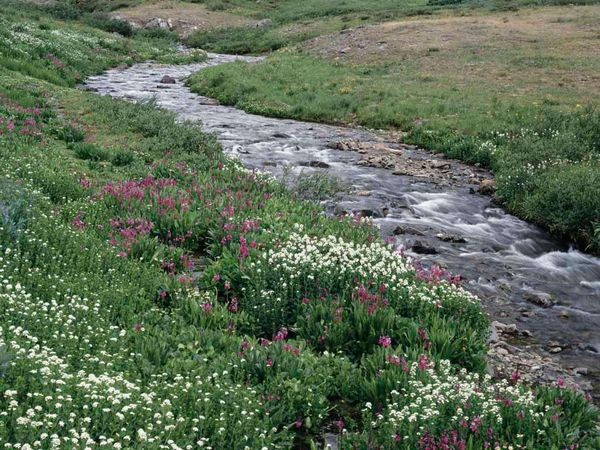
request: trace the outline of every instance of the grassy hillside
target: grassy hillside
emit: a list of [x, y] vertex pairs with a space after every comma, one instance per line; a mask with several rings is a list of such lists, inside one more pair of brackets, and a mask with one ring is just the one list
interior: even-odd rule
[[[126, 33], [127, 37], [112, 30], [105, 31], [98, 28], [110, 28], [110, 22], [101, 22], [97, 16], [87, 16], [77, 20], [61, 21], [54, 9], [32, 5], [28, 6], [7, 1], [2, 3], [2, 15], [0, 15], [0, 70], [9, 70], [29, 75], [58, 85], [73, 86], [89, 75], [99, 73], [113, 66], [151, 59], [169, 63], [182, 63], [205, 59], [205, 52], [196, 51], [186, 55], [174, 55], [177, 37], [166, 33], [146, 31]], [[80, 11], [74, 7], [68, 6], [69, 11]]]
[[[176, 117], [149, 104], [131, 104], [75, 90], [59, 76], [63, 68], [36, 58], [27, 66], [18, 52], [2, 56], [14, 63], [0, 72], [0, 440], [6, 448], [123, 448], [134, 449], [185, 448], [239, 449], [314, 448], [325, 430], [337, 435], [341, 448], [431, 448], [449, 441], [456, 448], [600, 448], [597, 432], [598, 409], [560, 378], [554, 385], [529, 388], [514, 373], [511, 380], [493, 380], [485, 374], [485, 343], [489, 324], [478, 300], [460, 287], [460, 280], [438, 268], [418, 270], [378, 238], [378, 230], [361, 218], [327, 219], [317, 205], [305, 202], [266, 175], [245, 170], [237, 162], [226, 158], [214, 138], [194, 124], [176, 122]], [[54, 21], [42, 14], [31, 23], [49, 23], [48, 28], [30, 27], [47, 47], [74, 30], [101, 39], [110, 38], [80, 23]], [[132, 48], [152, 47], [152, 38], [116, 38], [121, 44], [101, 64], [119, 63]], [[77, 52], [63, 54], [85, 70], [88, 55], [96, 51], [96, 41], [78, 39]], [[22, 37], [20, 49], [31, 50]]]
[[532, 220], [592, 251], [600, 252], [600, 142], [598, 138], [600, 114], [597, 110], [600, 98], [598, 75], [600, 68], [599, 52], [600, 6], [525, 9], [518, 12], [493, 13], [478, 11], [464, 16], [420, 17], [350, 30], [344, 33], [319, 37], [275, 53], [260, 64], [237, 63], [213, 68], [195, 74], [189, 82], [193, 90], [254, 113], [316, 121], [400, 129], [407, 132], [405, 140], [457, 158], [491, 167], [497, 174], [498, 197], [510, 210], [527, 219]]
[[409, 17], [454, 14], [468, 14], [472, 11], [511, 11], [525, 6], [574, 5], [597, 4], [598, 0], [577, 0], [573, 1], [559, 0], [407, 0], [403, 1], [389, 0], [370, 1], [356, 0], [333, 1], [327, 0], [309, 0], [305, 1], [287, 0], [204, 0], [199, 2], [211, 9], [248, 17], [261, 21], [259, 26], [232, 27], [216, 30], [200, 30], [188, 38], [188, 44], [209, 50], [227, 53], [260, 53], [274, 50], [298, 43], [314, 37], [336, 32], [354, 27], [361, 26]]

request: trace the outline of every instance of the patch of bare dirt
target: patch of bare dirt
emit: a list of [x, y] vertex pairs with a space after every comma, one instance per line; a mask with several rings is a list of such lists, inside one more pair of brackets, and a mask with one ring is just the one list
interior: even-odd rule
[[600, 49], [600, 6], [531, 9], [515, 12], [499, 13], [487, 15], [455, 16], [439, 18], [411, 19], [349, 29], [336, 34], [317, 37], [307, 42], [304, 47], [311, 51], [327, 57], [338, 57], [357, 62], [379, 62], [386, 59], [407, 57], [467, 48], [495, 46], [504, 48], [517, 47], [533, 47], [556, 44], [557, 50], [568, 51], [576, 48], [582, 52], [597, 56]]
[[186, 35], [194, 31], [248, 25], [255, 23], [247, 18], [224, 12], [208, 10], [204, 5], [172, 1], [158, 1], [154, 3], [146, 3], [130, 8], [120, 10], [114, 15], [139, 27], [148, 27], [150, 23], [154, 26], [172, 29], [182, 35]]

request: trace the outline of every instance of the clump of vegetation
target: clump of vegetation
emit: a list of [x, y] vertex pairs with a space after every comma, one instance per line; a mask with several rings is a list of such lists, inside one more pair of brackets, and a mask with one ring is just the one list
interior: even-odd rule
[[73, 145], [72, 144], [71, 148], [77, 156], [79, 158], [87, 160], [96, 161], [109, 161], [111, 156], [108, 150], [94, 144], [90, 143], [77, 143]]
[[340, 179], [326, 172], [315, 172], [307, 173], [303, 171], [297, 175], [293, 175], [291, 167], [285, 166], [282, 182], [287, 185], [291, 192], [295, 193], [298, 198], [315, 202], [318, 202], [333, 198], [341, 194], [349, 192], [350, 187]]
[[86, 17], [86, 23], [89, 25], [107, 32], [116, 33], [126, 37], [132, 36], [135, 32], [132, 26], [126, 21], [114, 18], [104, 13], [95, 13]]

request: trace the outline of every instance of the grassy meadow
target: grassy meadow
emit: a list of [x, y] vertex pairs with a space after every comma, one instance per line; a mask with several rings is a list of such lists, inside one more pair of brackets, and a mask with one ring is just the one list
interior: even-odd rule
[[[0, 443], [11, 449], [262, 449], [316, 449], [326, 431], [335, 435], [341, 449], [599, 448], [598, 411], [586, 397], [560, 378], [550, 385], [532, 388], [523, 384], [517, 371], [507, 380], [492, 379], [486, 373], [485, 357], [489, 323], [478, 299], [461, 288], [459, 278], [437, 267], [416, 270], [407, 259], [380, 240], [378, 231], [365, 217], [326, 218], [318, 206], [264, 174], [244, 169], [239, 162], [225, 157], [214, 137], [150, 103], [133, 104], [74, 89], [76, 66], [81, 76], [150, 55], [171, 58], [164, 37], [108, 35], [79, 19], [60, 20], [35, 7], [30, 11], [0, 10], [0, 18], [20, 28], [0, 35], [3, 63], [0, 84]], [[109, 51], [98, 45], [99, 40], [114, 41]], [[98, 64], [88, 69], [88, 57]]]
[[320, 37], [277, 51], [260, 64], [235, 63], [208, 69], [194, 75], [188, 82], [194, 91], [257, 114], [385, 129], [399, 129], [405, 132], [404, 140], [473, 163], [480, 163], [493, 169], [497, 176], [497, 196], [512, 212], [537, 223], [593, 252], [600, 252], [600, 219], [599, 112], [600, 34], [600, 6], [523, 8], [517, 11], [490, 12], [482, 10], [399, 20]]

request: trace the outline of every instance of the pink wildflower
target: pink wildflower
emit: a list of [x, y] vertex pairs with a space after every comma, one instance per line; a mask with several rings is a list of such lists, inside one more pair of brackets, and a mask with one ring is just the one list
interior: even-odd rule
[[233, 313], [237, 312], [238, 310], [238, 301], [236, 297], [233, 297], [230, 302], [228, 308], [229, 311]]
[[517, 383], [521, 377], [520, 373], [517, 371], [513, 371], [511, 375], [511, 382], [513, 383]]
[[392, 341], [391, 337], [387, 336], [380, 336], [378, 342], [378, 344], [385, 348], [391, 346]]
[[283, 327], [275, 334], [274, 338], [273, 336], [273, 341], [278, 341], [285, 340], [287, 337], [288, 336], [288, 332], [287, 328]]

